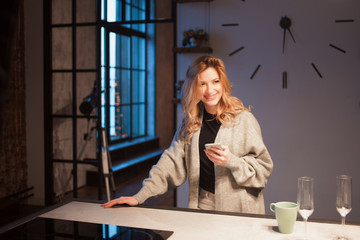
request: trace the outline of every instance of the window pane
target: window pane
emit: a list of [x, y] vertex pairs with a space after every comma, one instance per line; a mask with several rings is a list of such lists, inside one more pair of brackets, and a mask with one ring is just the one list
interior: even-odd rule
[[[121, 28], [118, 33], [113, 32], [107, 33], [106, 26], [101, 32], [101, 39], [102, 43], [101, 50], [101, 64], [103, 68], [101, 72], [101, 77], [103, 81], [102, 88], [107, 90], [102, 95], [102, 126], [110, 125], [109, 132], [111, 141], [126, 140], [130, 140], [137, 137], [146, 136], [147, 123], [146, 118], [147, 105], [146, 94], [147, 89], [152, 86], [147, 86], [147, 75], [146, 52], [147, 44], [146, 39], [135, 35], [135, 30], [146, 33], [146, 24], [124, 24], [120, 25], [131, 29], [122, 35]], [[146, 0], [102, 0], [102, 5], [106, 10], [102, 12], [102, 19], [109, 22], [114, 21], [132, 21], [145, 20], [146, 14]], [[106, 103], [106, 97], [108, 93], [109, 103]], [[105, 116], [106, 112], [110, 116]], [[108, 84], [104, 83], [108, 80]], [[109, 39], [106, 34], [109, 34]]]
[[120, 95], [120, 103], [123, 104], [130, 104], [131, 98], [130, 94], [131, 94], [130, 76], [131, 72], [128, 70], [121, 70], [121, 77], [118, 84], [118, 91]]
[[[106, 13], [105, 5], [105, 1], [108, 1], [106, 0], [101, 0], [101, 20], [105, 20], [105, 11]], [[102, 43], [104, 43], [103, 41]]]
[[111, 32], [109, 35], [109, 47], [111, 50], [109, 52], [109, 66], [112, 67], [116, 66], [116, 52], [117, 48], [116, 41], [116, 34]]
[[56, 115], [59, 114], [71, 114], [72, 112], [72, 106], [73, 102], [72, 98], [73, 94], [72, 83], [72, 77], [71, 73], [53, 73], [52, 76], [52, 102], [53, 100], [52, 109], [52, 114]]
[[139, 5], [139, 0], [132, 0], [130, 1], [134, 7], [138, 7]]
[[101, 44], [102, 42], [101, 47], [101, 65], [104, 66], [105, 64], [105, 59], [106, 55], [105, 51], [104, 47], [105, 49], [105, 30], [103, 26], [101, 29]]
[[141, 11], [138, 9], [134, 7], [132, 9], [132, 20], [142, 20], [141, 15]]
[[76, 91], [76, 101], [79, 107], [77, 109], [77, 114], [83, 115], [87, 116], [90, 113], [91, 116], [95, 116], [96, 112], [93, 105], [91, 113], [89, 112], [90, 108], [89, 107], [89, 111], [83, 108], [80, 112], [80, 106], [84, 101], [89, 102], [93, 104], [97, 101], [96, 86], [96, 73], [92, 72], [77, 72], [76, 75], [76, 89], [81, 89], [81, 91]]
[[[106, 81], [104, 80], [106, 80], [105, 76], [106, 77], [105, 73], [106, 75], [106, 69], [105, 67], [101, 67], [101, 91], [104, 92], [106, 87], [106, 83], [105, 85]], [[105, 104], [105, 102], [102, 102], [102, 104]]]
[[115, 81], [116, 69], [114, 68], [110, 68], [109, 88], [109, 117], [110, 135], [115, 135], [115, 120], [116, 116], [115, 101]]
[[72, 18], [71, 14], [72, 10], [72, 1], [70, 0], [52, 0], [51, 4], [52, 8], [52, 14], [51, 12], [52, 20], [52, 24], [63, 24], [70, 23], [72, 22]]
[[70, 27], [62, 27], [60, 28], [53, 28], [52, 31], [52, 56], [57, 56], [53, 58], [52, 59], [52, 68], [55, 69], [71, 69], [72, 67], [72, 28]]
[[133, 137], [145, 136], [145, 105], [143, 104], [139, 104], [141, 105], [134, 105], [133, 108], [133, 129], [132, 133]]
[[134, 20], [145, 20], [145, 8], [143, 6], [145, 5], [144, 0], [133, 0], [132, 2], [131, 15], [131, 19]]
[[119, 137], [124, 138], [128, 137], [131, 130], [131, 111], [130, 106], [122, 106], [120, 107], [119, 108], [119, 112], [116, 123], [117, 129], [117, 136], [121, 136]]
[[146, 25], [144, 24], [140, 24], [139, 31], [143, 32], [144, 34], [146, 31]]
[[101, 125], [104, 129], [105, 128], [106, 110], [106, 105], [105, 107], [106, 101], [106, 82], [105, 73], [106, 69], [105, 67], [101, 67]]
[[120, 44], [119, 47], [116, 52], [118, 56], [119, 60], [119, 62], [117, 65], [123, 68], [130, 68], [130, 64], [131, 54], [130, 49], [131, 51], [131, 38], [127, 36], [119, 35], [118, 34], [119, 44]]
[[110, 113], [109, 120], [110, 120], [109, 127], [110, 127], [109, 132], [110, 136], [112, 136], [116, 135], [115, 122], [116, 111], [115, 106], [110, 106], [109, 111], [110, 109]]
[[116, 21], [116, 0], [107, 0], [107, 21], [110, 22]]
[[111, 105], [115, 105], [115, 90], [116, 92], [115, 88], [116, 84], [115, 82], [116, 76], [115, 78], [116, 74], [116, 71], [118, 71], [114, 68], [110, 68], [109, 91], [110, 98], [109, 99], [109, 104]]
[[145, 11], [146, 7], [146, 0], [139, 0], [139, 7], [143, 10]]
[[[146, 11], [138, 7], [133, 6], [131, 10], [131, 20], [136, 21], [145, 20], [146, 16]], [[145, 32], [146, 28], [146, 25], [144, 24], [132, 24], [132, 29], [142, 32]]]
[[106, 128], [105, 124], [107, 123], [105, 121], [106, 117], [106, 111], [105, 113], [106, 110], [104, 106], [102, 106], [101, 109], [101, 124], [102, 128]]
[[133, 37], [132, 40], [132, 64], [133, 68], [137, 69], [141, 69], [144, 70], [145, 68], [145, 57], [146, 59], [145, 52], [145, 43], [146, 45], [145, 39], [144, 39], [137, 37]]
[[144, 103], [145, 101], [145, 80], [145, 76], [144, 72], [138, 71], [133, 71], [133, 79], [132, 84], [133, 82], [132, 89], [132, 100], [134, 104], [140, 103]]
[[[76, 43], [76, 67], [79, 69], [92, 69], [96, 68], [96, 27], [90, 26], [86, 26], [82, 27], [77, 27], [76, 30], [76, 36], [77, 34]], [[94, 57], [89, 57], [89, 56], [93, 56]]]
[[72, 119], [62, 118], [58, 118], [54, 117], [52, 121], [53, 127], [53, 147], [54, 145], [53, 152], [53, 158], [58, 159], [72, 159], [73, 149], [73, 142], [72, 127], [73, 127], [72, 123]]
[[139, 101], [139, 72], [137, 71], [133, 71], [132, 76], [132, 100], [134, 104], [138, 103]]
[[125, 10], [125, 19], [126, 21], [130, 21], [131, 19], [131, 5], [128, 3], [126, 3]]
[[139, 58], [140, 58], [139, 54], [140, 50], [139, 47], [139, 38], [137, 37], [133, 37], [132, 40], [132, 67], [136, 69], [139, 69]]
[[140, 71], [142, 72], [139, 72], [139, 93], [140, 91], [139, 98], [139, 102], [144, 103], [145, 103], [146, 95], [145, 97], [146, 91], [146, 73], [144, 71]]
[[76, 12], [77, 10], [76, 17], [76, 21], [80, 23], [81, 22], [95, 22], [96, 20], [96, 0], [76, 0]]
[[[122, 9], [121, 11], [122, 5], [122, 1], [116, 0], [103, 0], [102, 3], [102, 7], [103, 9], [106, 8], [107, 11], [106, 12], [107, 16], [104, 16], [105, 12], [103, 13], [102, 11], [102, 14], [101, 19], [105, 19], [109, 22], [120, 21], [122, 17]], [[107, 2], [107, 6], [105, 8], [105, 3]]]
[[131, 57], [130, 52], [131, 47], [130, 46], [130, 37], [117, 34], [111, 32], [110, 35], [110, 61], [109, 65], [112, 67], [117, 67], [130, 68], [130, 61]]

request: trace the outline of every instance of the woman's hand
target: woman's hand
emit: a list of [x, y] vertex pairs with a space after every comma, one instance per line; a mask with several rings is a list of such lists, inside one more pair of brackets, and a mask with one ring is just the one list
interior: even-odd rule
[[217, 165], [224, 166], [228, 161], [230, 157], [230, 152], [228, 146], [224, 145], [223, 144], [222, 149], [221, 149], [213, 147], [209, 149], [210, 150], [204, 149], [204, 150], [207, 156], [213, 163]]
[[140, 203], [133, 197], [120, 197], [115, 199], [114, 199], [106, 203], [105, 203], [101, 205], [105, 208], [108, 208], [118, 204], [126, 204], [132, 206], [138, 205]]

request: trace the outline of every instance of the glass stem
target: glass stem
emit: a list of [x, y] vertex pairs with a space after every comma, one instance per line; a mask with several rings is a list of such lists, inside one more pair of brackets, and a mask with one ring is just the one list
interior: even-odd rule
[[307, 239], [307, 218], [304, 218], [305, 232], [305, 239]]
[[344, 236], [344, 234], [345, 230], [344, 232], [345, 224], [345, 216], [342, 216], [341, 223], [342, 227], [340, 228], [342, 228], [341, 232], [342, 230], [341, 235], [343, 238]]

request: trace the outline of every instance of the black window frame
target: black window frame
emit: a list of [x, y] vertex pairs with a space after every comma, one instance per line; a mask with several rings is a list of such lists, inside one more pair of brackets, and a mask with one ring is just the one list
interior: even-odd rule
[[[116, 17], [120, 15], [121, 21], [108, 22], [103, 20], [101, 26], [104, 32], [104, 43], [100, 43], [104, 46], [104, 58], [103, 63], [101, 66], [103, 72], [102, 81], [105, 81], [105, 86], [102, 92], [104, 101], [102, 101], [101, 106], [103, 115], [102, 121], [106, 121], [101, 125], [105, 128], [109, 143], [111, 145], [127, 141], [131, 141], [139, 138], [148, 136], [148, 128], [147, 109], [148, 105], [147, 98], [147, 93], [146, 89], [148, 88], [147, 73], [147, 50], [148, 46], [147, 41], [147, 24], [152, 22], [147, 21], [150, 15], [150, 0], [145, 1], [145, 20], [132, 20], [132, 16], [127, 16], [125, 9], [127, 6], [127, 1], [121, 0], [121, 9]], [[130, 106], [130, 123], [128, 135], [125, 137], [112, 137], [110, 132], [112, 127], [110, 124], [110, 112], [112, 107], [118, 108], [110, 104], [110, 54], [110, 33], [114, 33], [122, 36], [126, 36], [130, 37], [130, 51], [132, 55], [132, 38], [137, 37], [145, 40], [145, 77], [144, 102], [136, 103], [133, 100], [132, 94], [133, 90], [133, 71], [138, 71], [132, 67], [132, 57], [130, 60], [130, 68], [128, 69], [130, 72], [130, 103], [124, 104], [120, 103], [120, 107], [126, 105]], [[134, 136], [133, 133], [133, 107], [140, 104], [145, 105], [144, 122], [143, 124], [144, 128], [143, 134]], [[145, 23], [145, 32], [138, 31], [132, 26]], [[104, 0], [103, 6], [107, 9], [107, 0]], [[104, 19], [107, 19], [106, 12], [104, 9]], [[115, 111], [117, 115], [119, 113]], [[120, 121], [120, 127], [122, 125]], [[124, 27], [129, 26], [131, 27]]]

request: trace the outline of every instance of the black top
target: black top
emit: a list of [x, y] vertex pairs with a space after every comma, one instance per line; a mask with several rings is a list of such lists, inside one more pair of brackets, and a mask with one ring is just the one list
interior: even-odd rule
[[200, 187], [208, 192], [215, 193], [215, 182], [214, 163], [208, 159], [204, 151], [206, 143], [214, 143], [216, 136], [221, 125], [221, 123], [216, 119], [216, 115], [209, 114], [204, 110], [203, 120], [199, 138], [200, 168]]

